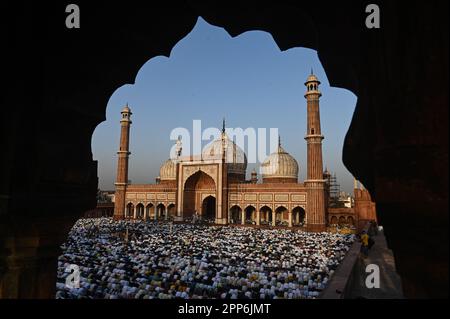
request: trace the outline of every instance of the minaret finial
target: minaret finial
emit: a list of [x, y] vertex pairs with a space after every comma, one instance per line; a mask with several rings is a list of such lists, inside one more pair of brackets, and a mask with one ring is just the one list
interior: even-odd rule
[[278, 138], [278, 146], [281, 147], [281, 135], [279, 135]]
[[222, 133], [225, 133], [225, 127], [226, 125], [225, 118], [224, 116], [223, 121]]
[[313, 72], [313, 68], [311, 66], [311, 75], [315, 74]]

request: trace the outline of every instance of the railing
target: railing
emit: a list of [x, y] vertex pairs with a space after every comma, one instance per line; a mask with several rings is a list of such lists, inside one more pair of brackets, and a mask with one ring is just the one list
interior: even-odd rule
[[[360, 252], [361, 244], [358, 240], [355, 240], [350, 249], [330, 280], [326, 288], [322, 292], [319, 297], [321, 299], [342, 299], [346, 298], [349, 294], [351, 288], [355, 279], [354, 271], [357, 264]], [[368, 232], [370, 226], [369, 222], [364, 228], [365, 231]]]

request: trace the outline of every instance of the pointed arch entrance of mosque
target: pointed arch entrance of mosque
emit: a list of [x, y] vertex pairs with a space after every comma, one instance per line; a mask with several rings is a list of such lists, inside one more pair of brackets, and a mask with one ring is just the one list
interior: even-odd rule
[[193, 216], [195, 212], [202, 214], [204, 218], [215, 218], [217, 209], [216, 194], [216, 185], [214, 179], [206, 173], [200, 170], [189, 177], [184, 184], [183, 195], [183, 205], [182, 203], [183, 211], [182, 211], [184, 218]]

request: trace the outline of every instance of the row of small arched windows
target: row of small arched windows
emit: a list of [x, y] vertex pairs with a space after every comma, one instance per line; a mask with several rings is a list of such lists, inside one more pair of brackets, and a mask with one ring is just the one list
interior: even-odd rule
[[317, 84], [310, 84], [309, 86], [308, 84], [308, 89], [309, 91], [316, 90], [317, 90], [318, 87]]

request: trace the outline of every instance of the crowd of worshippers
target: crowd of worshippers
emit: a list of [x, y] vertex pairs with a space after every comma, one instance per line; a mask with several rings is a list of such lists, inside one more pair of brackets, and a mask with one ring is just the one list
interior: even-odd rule
[[[211, 298], [226, 299], [274, 299], [285, 298], [292, 299], [317, 298], [346, 254], [354, 240], [354, 236], [328, 233], [311, 233], [281, 229], [256, 229], [251, 227], [215, 226], [148, 221], [114, 221], [108, 218], [79, 220], [70, 232], [67, 242], [62, 245], [63, 253], [58, 260], [57, 298], [156, 299], [170, 299], [174, 298], [193, 299]], [[68, 284], [71, 264], [78, 266], [79, 276], [78, 285]]]
[[[202, 215], [197, 215], [197, 213], [193, 213], [195, 214], [191, 217], [186, 217], [182, 220], [186, 223], [201, 224], [206, 224], [210, 225], [215, 224], [215, 218], [209, 218], [200, 216]], [[286, 221], [276, 220], [275, 222], [275, 226], [279, 226], [288, 227], [289, 223]], [[261, 226], [273, 226], [272, 221], [266, 220], [261, 220], [260, 223]], [[244, 224], [249, 225], [257, 225], [256, 221], [251, 219], [245, 219], [245, 220]], [[242, 225], [241, 220], [236, 220], [232, 218], [230, 221], [231, 224], [235, 224]], [[300, 222], [300, 223], [294, 225], [297, 226], [303, 227], [305, 222]], [[171, 218], [168, 219], [171, 220]]]

